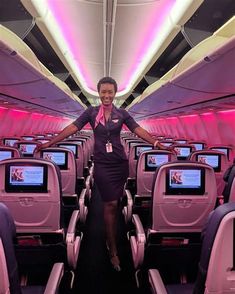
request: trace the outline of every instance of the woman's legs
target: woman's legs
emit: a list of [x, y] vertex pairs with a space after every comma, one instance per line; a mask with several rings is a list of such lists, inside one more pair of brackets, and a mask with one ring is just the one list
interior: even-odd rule
[[118, 207], [118, 200], [108, 202], [104, 202], [104, 219], [106, 236], [107, 244], [110, 254], [110, 260], [114, 267], [119, 266], [120, 262], [118, 257], [117, 254], [117, 247], [116, 243], [117, 227]]

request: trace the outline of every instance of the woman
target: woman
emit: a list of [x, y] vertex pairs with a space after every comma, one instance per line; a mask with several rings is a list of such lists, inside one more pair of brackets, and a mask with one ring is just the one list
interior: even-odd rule
[[89, 122], [93, 128], [95, 141], [94, 150], [94, 179], [102, 198], [104, 205], [104, 217], [107, 245], [109, 251], [111, 264], [115, 270], [120, 271], [120, 261], [117, 253], [116, 238], [117, 215], [118, 201], [123, 194], [124, 185], [128, 176], [128, 162], [122, 145], [120, 139], [120, 132], [124, 123], [135, 134], [156, 147], [163, 149], [168, 149], [157, 141], [151, 137], [149, 133], [138, 125], [132, 117], [123, 109], [117, 109], [112, 103], [117, 91], [117, 84], [115, 80], [110, 77], [104, 77], [97, 83], [97, 88], [102, 105], [95, 107], [90, 107], [82, 113], [78, 119], [68, 126], [56, 137], [49, 142], [41, 145], [38, 149], [46, 148], [58, 142], [80, 130]]

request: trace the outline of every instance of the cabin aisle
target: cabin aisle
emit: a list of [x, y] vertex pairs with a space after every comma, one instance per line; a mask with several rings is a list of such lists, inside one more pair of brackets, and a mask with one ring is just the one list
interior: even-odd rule
[[136, 293], [138, 292], [135, 283], [130, 250], [126, 234], [124, 220], [121, 213], [119, 218], [120, 222], [118, 230], [118, 242], [119, 254], [121, 261], [122, 271], [119, 273], [113, 270], [110, 264], [106, 247], [105, 246], [105, 238], [103, 218], [103, 208], [99, 193], [95, 187], [93, 189], [91, 201], [89, 208], [89, 212], [82, 242], [74, 286], [73, 293], [89, 294], [90, 293], [95, 294]]

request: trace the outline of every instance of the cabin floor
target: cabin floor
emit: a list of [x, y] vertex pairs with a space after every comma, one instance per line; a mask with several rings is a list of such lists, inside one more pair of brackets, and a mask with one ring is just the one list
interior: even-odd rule
[[110, 263], [108, 253], [105, 244], [105, 236], [103, 216], [103, 205], [97, 188], [94, 186], [92, 193], [91, 201], [89, 207], [89, 212], [84, 230], [84, 234], [81, 246], [77, 270], [75, 274], [75, 279], [72, 293], [100, 294], [141, 293], [136, 286], [129, 242], [127, 239], [126, 228], [124, 219], [120, 210], [118, 230], [118, 250], [121, 262], [122, 272], [116, 272], [112, 267]]

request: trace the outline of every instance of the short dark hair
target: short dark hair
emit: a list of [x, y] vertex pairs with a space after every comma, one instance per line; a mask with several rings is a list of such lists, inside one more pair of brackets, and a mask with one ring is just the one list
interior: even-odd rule
[[97, 84], [97, 89], [99, 93], [101, 85], [102, 84], [110, 84], [114, 85], [115, 94], [117, 91], [117, 82], [111, 77], [104, 77], [100, 79]]

